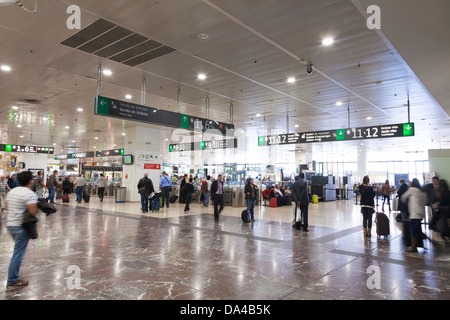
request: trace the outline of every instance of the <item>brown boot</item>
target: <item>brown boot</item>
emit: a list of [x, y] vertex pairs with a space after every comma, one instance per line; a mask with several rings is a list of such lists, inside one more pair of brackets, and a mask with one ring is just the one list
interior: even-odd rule
[[368, 230], [367, 233], [367, 237], [371, 237], [371, 228], [366, 229]]
[[367, 228], [363, 228], [364, 237], [367, 237]]
[[411, 238], [411, 246], [410, 248], [405, 250], [407, 252], [418, 252], [417, 248], [418, 244], [418, 238]]

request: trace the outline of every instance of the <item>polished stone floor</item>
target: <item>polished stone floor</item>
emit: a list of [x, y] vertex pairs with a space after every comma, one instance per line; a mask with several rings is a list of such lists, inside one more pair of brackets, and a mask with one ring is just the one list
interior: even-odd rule
[[[450, 299], [450, 263], [443, 249], [428, 240], [418, 254], [405, 253], [401, 238], [401, 226], [394, 219], [395, 213], [389, 214], [391, 233], [388, 239], [378, 239], [373, 229], [371, 239], [364, 239], [362, 232], [362, 217], [353, 199], [310, 204], [309, 217], [309, 233], [292, 229], [289, 207], [275, 208], [256, 206], [256, 223], [243, 224], [240, 219], [241, 208], [225, 207], [219, 223], [214, 222], [212, 205], [206, 208], [197, 203], [192, 204], [190, 214], [184, 215], [182, 204], [175, 204], [156, 213], [141, 214], [137, 203], [117, 204], [109, 197], [102, 203], [93, 195], [90, 203], [77, 204], [72, 194], [70, 204], [57, 204], [58, 212], [48, 217], [40, 213], [39, 239], [30, 241], [20, 272], [21, 279], [31, 281], [28, 287], [12, 290], [0, 289], [0, 299], [17, 300], [84, 300], [89, 299], [112, 300], [223, 300], [295, 300], [299, 299], [386, 300], [423, 300]], [[5, 227], [4, 217], [0, 237], [0, 280], [6, 285], [7, 270], [13, 247], [13, 242]], [[431, 236], [425, 225], [423, 230]]]

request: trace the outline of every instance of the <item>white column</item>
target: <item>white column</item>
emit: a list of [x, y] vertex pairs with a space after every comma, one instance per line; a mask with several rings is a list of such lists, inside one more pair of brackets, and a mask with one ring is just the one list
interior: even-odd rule
[[124, 154], [132, 154], [134, 157], [134, 165], [124, 165], [123, 170], [122, 187], [127, 187], [127, 201], [138, 202], [140, 201], [140, 196], [138, 193], [137, 184], [146, 172], [152, 181], [156, 191], [159, 190], [160, 170], [161, 161], [160, 152], [160, 130], [141, 127], [132, 127], [125, 130], [126, 136], [124, 136]]

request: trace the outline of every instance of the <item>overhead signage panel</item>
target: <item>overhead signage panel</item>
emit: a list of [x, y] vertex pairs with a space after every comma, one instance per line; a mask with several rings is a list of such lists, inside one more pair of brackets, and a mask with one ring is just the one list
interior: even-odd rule
[[220, 140], [210, 141], [205, 141], [188, 143], [172, 144], [169, 145], [169, 152], [193, 151], [202, 150], [211, 150], [231, 148], [237, 148], [237, 138], [233, 139]]
[[122, 101], [100, 96], [97, 96], [96, 103], [95, 114], [100, 115], [141, 122], [164, 126], [176, 128], [182, 128], [194, 131], [195, 130], [201, 130], [203, 133], [209, 129], [217, 129], [223, 134], [225, 134], [227, 129], [233, 129], [234, 125], [191, 116], [174, 112], [159, 109]]
[[258, 137], [258, 145], [261, 146], [310, 143], [324, 142], [339, 141], [346, 141], [368, 139], [373, 139], [414, 136], [415, 134], [414, 123], [406, 123], [404, 124], [398, 124], [362, 127], [354, 128], [319, 131], [313, 132], [293, 133]]
[[103, 157], [116, 156], [120, 156], [124, 155], [124, 149], [112, 149], [114, 150], [110, 150], [96, 151], [96, 157]]
[[2, 144], [0, 144], [0, 145], [0, 151], [11, 152], [30, 153], [49, 154], [53, 154], [54, 152], [54, 148], [50, 147], [35, 146], [25, 145]]

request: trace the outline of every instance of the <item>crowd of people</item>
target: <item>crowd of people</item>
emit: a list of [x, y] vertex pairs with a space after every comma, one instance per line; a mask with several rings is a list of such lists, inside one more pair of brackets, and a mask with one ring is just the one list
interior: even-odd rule
[[[429, 184], [422, 186], [416, 177], [411, 181], [399, 180], [400, 186], [396, 193], [398, 204], [397, 210], [401, 212], [396, 220], [403, 224], [403, 239], [408, 252], [418, 252], [417, 247], [423, 247], [423, 240], [427, 238], [422, 229], [422, 221], [425, 217], [426, 209], [427, 206], [431, 208], [431, 220], [429, 226], [431, 230], [435, 230], [445, 238], [450, 236], [449, 231], [448, 222], [450, 203], [450, 194], [448, 185], [446, 181], [435, 176]], [[375, 206], [374, 199], [376, 195], [375, 189], [370, 183], [369, 176], [364, 176], [362, 184], [357, 188], [360, 195], [361, 212], [363, 217], [363, 229], [364, 237], [371, 238], [372, 220], [372, 216], [375, 212]], [[383, 197], [382, 211], [384, 212], [384, 205], [386, 199], [389, 206], [389, 212], [391, 208], [389, 200], [393, 191], [389, 186], [389, 180], [381, 187], [381, 193]]]

